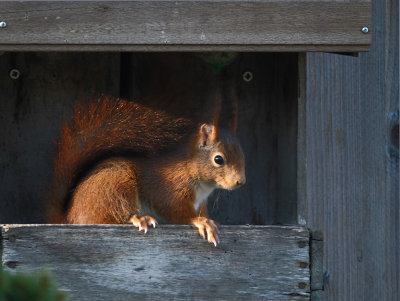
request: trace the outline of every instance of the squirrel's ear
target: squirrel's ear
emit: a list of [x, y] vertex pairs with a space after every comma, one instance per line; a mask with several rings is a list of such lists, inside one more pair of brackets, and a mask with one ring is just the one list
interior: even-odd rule
[[217, 129], [214, 125], [210, 124], [203, 124], [200, 126], [199, 133], [199, 147], [201, 148], [205, 148], [210, 146], [217, 138], [218, 132], [217, 134]]

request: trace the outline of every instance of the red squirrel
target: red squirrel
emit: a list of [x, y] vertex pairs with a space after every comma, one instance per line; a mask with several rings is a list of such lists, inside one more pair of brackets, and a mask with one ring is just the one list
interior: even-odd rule
[[102, 97], [86, 106], [78, 105], [75, 111], [73, 120], [65, 125], [57, 144], [57, 154], [54, 167], [54, 181], [50, 195], [49, 222], [77, 224], [89, 224], [130, 223], [147, 233], [148, 226], [156, 227], [157, 221], [178, 224], [192, 224], [198, 228], [200, 235], [216, 246], [219, 242], [216, 222], [209, 218], [206, 208], [207, 198], [215, 188], [233, 189], [245, 184], [245, 159], [240, 145], [232, 130], [221, 128], [214, 123], [204, 123], [197, 125], [187, 119], [172, 117], [165, 113], [126, 100]]

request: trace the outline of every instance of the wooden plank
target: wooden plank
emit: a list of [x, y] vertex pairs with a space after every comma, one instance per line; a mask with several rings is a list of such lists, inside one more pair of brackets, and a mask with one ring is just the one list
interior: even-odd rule
[[197, 231], [189, 226], [161, 226], [145, 234], [128, 225], [6, 225], [2, 227], [3, 257], [3, 267], [18, 271], [33, 271], [44, 267], [51, 269], [63, 288], [69, 291], [73, 299], [86, 300], [126, 300], [131, 299], [152, 300], [309, 300], [309, 234], [306, 228], [298, 227], [254, 226], [221, 226], [221, 243], [217, 248], [199, 238]]
[[337, 0], [333, 1], [321, 0], [317, 1], [301, 0], [265, 0], [203, 1], [199, 0], [159, 1], [136, 0], [138, 1], [0, 1], [1, 19], [8, 25], [0, 30], [0, 50], [11, 51], [162, 51], [228, 51], [326, 51], [347, 52], [368, 51], [370, 42], [370, 33], [364, 34], [361, 29], [366, 26], [371, 27], [370, 11], [371, 7], [369, 0]]
[[371, 51], [356, 58], [325, 54], [307, 54], [307, 79], [305, 109], [306, 115], [306, 171], [307, 177], [306, 198], [308, 202], [306, 220], [310, 228], [324, 230], [324, 266], [327, 280], [324, 289], [324, 300], [398, 300], [400, 295], [399, 284], [400, 279], [399, 190], [399, 142], [398, 138], [399, 108], [399, 2], [395, 0], [374, 0], [373, 5], [373, 25]]

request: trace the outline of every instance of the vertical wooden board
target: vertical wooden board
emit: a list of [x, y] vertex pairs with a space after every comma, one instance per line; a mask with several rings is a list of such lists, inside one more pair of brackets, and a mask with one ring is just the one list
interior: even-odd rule
[[[74, 104], [77, 100], [102, 93], [119, 94], [119, 54], [45, 53], [6, 53], [0, 56], [0, 190], [1, 194], [0, 207], [0, 222], [41, 222], [43, 212], [42, 203], [50, 178], [54, 141], [59, 134], [60, 127], [71, 115]], [[11, 69], [18, 69], [20, 73], [19, 79], [12, 79], [9, 74]]]
[[297, 162], [298, 154], [297, 150], [298, 122], [298, 76], [298, 54], [290, 56], [283, 56], [278, 60], [275, 61], [275, 69], [271, 76], [275, 80], [274, 85], [277, 95], [274, 101], [277, 102], [278, 120], [277, 142], [278, 142], [277, 156], [278, 162], [277, 170], [278, 180], [278, 186], [277, 219], [277, 223], [283, 223], [296, 224], [297, 222]]
[[[245, 186], [235, 191], [218, 191], [210, 196], [209, 211], [212, 217], [224, 224], [253, 224], [296, 223], [296, 165], [297, 103], [297, 54], [258, 54], [242, 53], [228, 66], [218, 74], [214, 73], [197, 55], [181, 53], [179, 54], [127, 54], [123, 63], [122, 95], [130, 98], [134, 98], [149, 105], [154, 105], [170, 112], [204, 122], [204, 118], [211, 110], [211, 106], [216, 96], [216, 91], [220, 88], [224, 99], [223, 112], [230, 109], [228, 104], [237, 98], [239, 106], [238, 135], [245, 153], [247, 182]], [[243, 79], [244, 72], [251, 72], [252, 80], [247, 82]]]
[[308, 226], [314, 229], [322, 229], [324, 233], [324, 262], [327, 278], [325, 286], [325, 300], [397, 300], [399, 296], [399, 174], [398, 116], [399, 112], [399, 44], [398, 1], [390, 0], [382, 1], [374, 0], [373, 5], [372, 50], [355, 58], [329, 54], [307, 54], [307, 79], [305, 108], [306, 114], [306, 164], [302, 165], [306, 170], [307, 180], [306, 197], [308, 202], [307, 217]]

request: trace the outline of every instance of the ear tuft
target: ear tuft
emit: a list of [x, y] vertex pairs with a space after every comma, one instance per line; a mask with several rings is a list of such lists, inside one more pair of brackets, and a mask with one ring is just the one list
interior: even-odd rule
[[205, 148], [210, 147], [217, 137], [217, 130], [215, 126], [211, 124], [203, 124], [200, 126], [199, 133], [199, 148]]

